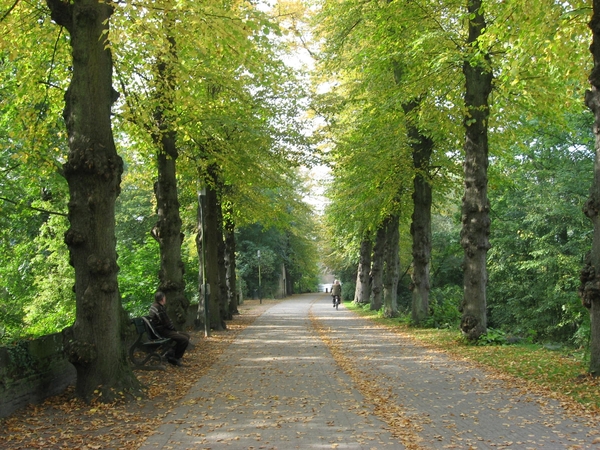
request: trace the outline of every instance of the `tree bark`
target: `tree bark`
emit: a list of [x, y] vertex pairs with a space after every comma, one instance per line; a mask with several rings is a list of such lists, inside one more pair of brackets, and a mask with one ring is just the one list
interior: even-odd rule
[[493, 77], [490, 66], [490, 58], [488, 54], [481, 55], [478, 45], [478, 40], [485, 30], [486, 25], [482, 7], [482, 0], [468, 0], [469, 30], [467, 43], [469, 47], [463, 67], [465, 78], [465, 101], [466, 113], [464, 121], [465, 133], [465, 145], [464, 179], [465, 191], [462, 203], [462, 219], [461, 244], [464, 250], [464, 296], [461, 308], [462, 312], [461, 329], [468, 339], [475, 340], [487, 331], [486, 300], [486, 288], [487, 280], [486, 257], [490, 246], [489, 242], [490, 222], [489, 212], [490, 206], [487, 196], [488, 140], [487, 122], [489, 115], [488, 97], [491, 92]]
[[385, 225], [385, 232], [386, 236], [385, 240], [384, 275], [384, 286], [383, 313], [386, 318], [396, 317], [398, 313], [397, 300], [397, 289], [400, 276], [399, 251], [399, 216], [395, 214], [386, 218]]
[[384, 256], [386, 232], [384, 224], [381, 224], [377, 231], [375, 244], [373, 250], [373, 255], [370, 276], [371, 293], [370, 294], [370, 310], [378, 310], [382, 308], [383, 274]]
[[[410, 123], [410, 117], [408, 123], [408, 136], [410, 145], [412, 149], [413, 165], [415, 172], [413, 183], [414, 189], [412, 197], [413, 201], [413, 210], [411, 227], [412, 243], [413, 271], [411, 276], [412, 304], [411, 317], [414, 324], [420, 324], [427, 318], [429, 309], [431, 242], [431, 221], [432, 189], [429, 180], [429, 166], [434, 144], [433, 140], [422, 133], [417, 127]], [[407, 105], [404, 110], [407, 115], [418, 106], [419, 102], [415, 101]]]
[[206, 253], [207, 257], [205, 271], [207, 278], [207, 282], [210, 286], [210, 299], [209, 304], [210, 326], [217, 330], [224, 330], [226, 325], [222, 316], [221, 305], [221, 293], [219, 275], [219, 240], [222, 240], [222, 234], [220, 226], [218, 208], [220, 208], [216, 184], [216, 168], [210, 167], [208, 171], [209, 180], [206, 190], [206, 213], [205, 217], [206, 237]]
[[[431, 138], [423, 134], [419, 128], [414, 124], [411, 113], [417, 109], [421, 102], [421, 98], [417, 98], [402, 105], [406, 120], [408, 142], [412, 150], [413, 162], [415, 173], [413, 183], [413, 210], [411, 227], [412, 243], [413, 271], [411, 277], [411, 288], [412, 294], [411, 317], [414, 324], [420, 324], [427, 318], [429, 307], [430, 276], [431, 240], [431, 219], [432, 191], [430, 181], [429, 166], [434, 143]], [[395, 82], [399, 84], [402, 79], [403, 67], [396, 60], [393, 64]]]
[[590, 356], [589, 373], [600, 376], [600, 0], [593, 0], [593, 8], [592, 17], [589, 26], [592, 32], [592, 43], [590, 47], [594, 64], [589, 79], [591, 87], [586, 93], [585, 98], [586, 104], [594, 115], [593, 133], [595, 138], [595, 153], [594, 176], [589, 198], [584, 207], [584, 212], [591, 220], [593, 224], [593, 231], [592, 248], [586, 259], [586, 263], [581, 272], [581, 283], [579, 290], [583, 305], [589, 310], [591, 323], [590, 350]]
[[294, 280], [292, 276], [286, 267], [286, 296], [293, 295], [294, 293]]
[[235, 254], [236, 250], [235, 229], [235, 223], [233, 220], [233, 207], [230, 203], [226, 205], [224, 225], [225, 235], [225, 244], [226, 250], [225, 254], [226, 276], [229, 310], [230, 314], [235, 315], [239, 314], [238, 305], [237, 283], [236, 276], [236, 259]]
[[[157, 162], [158, 172], [158, 179], [154, 186], [157, 203], [157, 210], [158, 220], [151, 233], [158, 243], [160, 252], [159, 289], [165, 293], [168, 299], [166, 306], [168, 313], [177, 329], [182, 329], [186, 321], [189, 302], [185, 295], [184, 266], [181, 256], [181, 249], [184, 237], [181, 231], [182, 223], [179, 212], [180, 205], [178, 199], [176, 168], [178, 155], [177, 142], [177, 135], [172, 122], [174, 107], [172, 97], [176, 88], [173, 72], [174, 63], [177, 57], [174, 38], [166, 37], [170, 47], [168, 52], [157, 56], [158, 61], [156, 67], [156, 96], [158, 100], [158, 105], [154, 113], [155, 127], [150, 128], [157, 131], [153, 133], [152, 137], [158, 148]], [[169, 19], [165, 18], [166, 29], [168, 34], [170, 29]]]
[[227, 254], [227, 250], [224, 237], [224, 225], [221, 195], [218, 195], [217, 207], [218, 233], [218, 271], [219, 279], [220, 305], [221, 317], [223, 321], [232, 319], [233, 317], [229, 309], [229, 297], [227, 281], [227, 269], [226, 264]]
[[370, 285], [369, 280], [369, 273], [371, 269], [371, 263], [372, 241], [366, 236], [361, 243], [359, 261], [356, 285], [354, 302], [361, 304], [365, 304], [369, 302]]
[[180, 330], [185, 324], [189, 302], [185, 295], [184, 266], [181, 256], [181, 250], [184, 236], [181, 230], [181, 219], [179, 213], [179, 206], [176, 176], [176, 157], [172, 157], [166, 152], [169, 147], [176, 152], [173, 141], [164, 135], [161, 140], [161, 150], [158, 156], [158, 180], [154, 186], [157, 203], [157, 209], [158, 221], [152, 231], [152, 235], [159, 244], [160, 254], [159, 289], [165, 293], [168, 299], [166, 306], [169, 316], [173, 321], [175, 326]]
[[207, 309], [210, 305], [210, 300], [204, 291], [208, 278], [206, 272], [206, 262], [207, 256], [206, 241], [206, 189], [203, 193], [198, 195], [197, 224], [197, 232], [195, 241], [199, 264], [198, 286], [199, 300], [196, 323], [197, 328], [200, 324], [204, 325], [206, 334], [209, 335], [210, 325], [210, 310], [207, 314]]
[[70, 198], [68, 206], [70, 227], [65, 234], [65, 240], [70, 252], [70, 261], [75, 271], [76, 319], [74, 324], [63, 332], [65, 350], [77, 373], [76, 394], [88, 401], [96, 398], [108, 402], [120, 396], [119, 392], [131, 392], [139, 396], [140, 385], [128, 364], [126, 350], [122, 344], [122, 334], [129, 325], [121, 304], [117, 280], [118, 271], [115, 234], [115, 201], [119, 192], [123, 163], [116, 151], [111, 125], [111, 108], [118, 95], [112, 86], [112, 58], [108, 43], [109, 20], [113, 11], [112, 3], [95, 0], [79, 0], [69, 4], [58, 0], [46, 0], [54, 21], [69, 31], [72, 50], [72, 78], [65, 94], [65, 106], [63, 114], [69, 139], [69, 152], [67, 161], [64, 165], [64, 173], [69, 186]]

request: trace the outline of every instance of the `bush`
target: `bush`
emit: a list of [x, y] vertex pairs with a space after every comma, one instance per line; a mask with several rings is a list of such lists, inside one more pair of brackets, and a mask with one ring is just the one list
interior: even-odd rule
[[492, 328], [488, 328], [486, 334], [481, 335], [475, 342], [474, 344], [478, 346], [499, 345], [507, 345], [508, 343], [506, 333], [501, 330], [496, 329]]
[[457, 328], [460, 323], [461, 315], [458, 308], [462, 300], [463, 292], [460, 286], [454, 285], [451, 285], [440, 288], [431, 289], [429, 303], [430, 315], [424, 322], [424, 327], [443, 329]]
[[354, 298], [356, 287], [356, 282], [354, 281], [348, 281], [342, 284], [342, 290], [341, 297], [342, 301], [350, 301], [354, 300]]

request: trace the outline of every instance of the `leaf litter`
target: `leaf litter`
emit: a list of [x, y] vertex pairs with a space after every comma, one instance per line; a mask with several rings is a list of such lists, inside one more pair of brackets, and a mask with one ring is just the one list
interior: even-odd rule
[[190, 331], [193, 346], [184, 356], [185, 367], [177, 367], [167, 364], [165, 370], [149, 371], [135, 371], [137, 377], [146, 388], [146, 396], [135, 400], [106, 403], [93, 402], [89, 405], [76, 397], [73, 385], [60, 395], [48, 398], [41, 404], [28, 406], [0, 420], [0, 447], [4, 450], [45, 449], [93, 450], [110, 448], [136, 449], [156, 430], [168, 413], [174, 409], [198, 379], [208, 371], [211, 366], [240, 332], [278, 300], [263, 300], [262, 304], [253, 300], [247, 300], [238, 307], [240, 314], [227, 324], [229, 329], [222, 331], [212, 331], [210, 337], [205, 338], [203, 331]]
[[[500, 409], [492, 406], [501, 417], [513, 412], [511, 404], [533, 402], [537, 404], [542, 415], [538, 420], [550, 429], [554, 429], [553, 434], [573, 443], [569, 448], [585, 448], [586, 443], [594, 445], [600, 444], [600, 425], [597, 408], [586, 407], [561, 393], [554, 392], [542, 386], [518, 378], [503, 371], [458, 355], [433, 343], [424, 343], [403, 330], [388, 324], [381, 324], [369, 317], [371, 324], [355, 329], [354, 333], [369, 334], [368, 329], [379, 329], [391, 332], [412, 345], [420, 346], [431, 355], [442, 354], [459, 363], [467, 363], [467, 366], [479, 368], [485, 372], [483, 379], [473, 378], [465, 382], [471, 385], [480, 385], [476, 395], [492, 393], [496, 382], [502, 383], [517, 391], [517, 396], [510, 400], [508, 408]], [[335, 334], [331, 329], [325, 334], [324, 325], [313, 317], [311, 318], [337, 360], [344, 360], [344, 370], [348, 372], [356, 382], [368, 383], [369, 375], [358, 371], [357, 358], [365, 361], [375, 359], [371, 353], [368, 357], [359, 353], [349, 357], [347, 352], [341, 353], [342, 341], [345, 348], [352, 347], [351, 338], [346, 337], [342, 340], [330, 337]], [[471, 434], [474, 430], [457, 431], [456, 426], [457, 417], [472, 419], [473, 425], [478, 425], [478, 410], [473, 410], [470, 415], [450, 413], [441, 416], [451, 420], [444, 420], [447, 424], [446, 428], [454, 430], [455, 435], [451, 438], [452, 442], [442, 448], [477, 448], [477, 441], [483, 440], [480, 435], [466, 440], [461, 435], [465, 433]], [[579, 429], [579, 436], [586, 435], [585, 441], [566, 436], [554, 427], [562, 425], [560, 417], [569, 417], [577, 421]], [[398, 437], [404, 442], [412, 442], [414, 446], [408, 448], [423, 448], [421, 440], [412, 438], [421, 430], [417, 424], [410, 433]], [[531, 440], [515, 442], [507, 440], [503, 442], [492, 442], [486, 439], [488, 445], [500, 448], [510, 448], [514, 445], [520, 446], [534, 444]], [[390, 426], [391, 433], [399, 433], [392, 421], [393, 413], [379, 410], [375, 412]], [[383, 400], [386, 396], [382, 388], [384, 384], [379, 373], [378, 391], [373, 394]], [[428, 424], [427, 414], [417, 417], [410, 415], [419, 424]], [[454, 376], [466, 373], [455, 366]], [[459, 391], [467, 391], [463, 380], [459, 387]], [[426, 354], [420, 353], [421, 363], [427, 359]], [[404, 386], [402, 380], [395, 380], [396, 385]], [[454, 377], [444, 373], [449, 383]], [[450, 408], [461, 409], [460, 402]], [[439, 435], [433, 438], [439, 441], [443, 440], [443, 436]], [[390, 364], [380, 357], [380, 364]], [[401, 418], [405, 412], [400, 410], [397, 415]], [[430, 370], [437, 370], [434, 364], [430, 364]], [[521, 428], [527, 425], [522, 417]], [[391, 403], [399, 399], [390, 397]], [[419, 396], [419, 392], [412, 392], [415, 397]], [[512, 425], [505, 423], [506, 428]], [[420, 383], [428, 383], [425, 379]]]
[[[72, 388], [61, 395], [47, 399], [43, 404], [30, 406], [5, 419], [0, 419], [0, 448], [8, 450], [26, 449], [93, 449], [112, 448], [137, 449], [144, 440], [156, 430], [170, 411], [176, 407], [189, 390], [210, 367], [239, 333], [274, 302], [265, 301], [259, 307], [258, 302], [247, 301], [240, 308], [241, 314], [228, 324], [229, 331], [215, 332], [207, 340], [198, 332], [191, 334], [195, 347], [185, 355], [186, 368], [167, 367], [166, 371], [148, 372], [136, 372], [138, 377], [147, 388], [147, 397], [136, 401], [107, 404], [86, 404], [74, 397]], [[336, 362], [350, 377], [367, 402], [373, 406], [372, 411], [388, 425], [391, 433], [410, 449], [423, 449], [419, 436], [420, 424], [426, 424], [428, 418], [409, 416], [392, 392], [379, 385], [366, 382], [368, 378], [342, 350], [342, 344], [331, 338], [331, 330], [327, 331], [321, 322], [311, 316], [311, 322], [323, 342], [327, 344]], [[533, 393], [553, 397], [546, 391], [536, 391], [529, 385], [521, 385], [523, 397], [519, 400], [523, 402], [540, 401], [531, 399]], [[496, 443], [497, 448], [523, 448], [530, 442], [508, 441]], [[443, 448], [474, 448], [457, 435], [457, 441]], [[501, 373], [494, 373], [488, 369], [487, 374], [517, 384], [514, 378]], [[565, 405], [565, 398], [560, 398], [562, 405], [576, 414], [584, 412], [575, 405]], [[233, 403], [241, 401], [240, 396], [226, 395], [225, 400]], [[275, 408], [278, 402], [291, 400], [273, 396], [269, 399]], [[370, 414], [362, 405], [356, 405], [361, 414]], [[257, 448], [266, 448], [256, 434]], [[548, 406], [546, 413], [551, 420], [553, 407]], [[590, 436], [598, 436], [597, 432], [592, 427]], [[600, 444], [600, 437], [593, 439], [593, 444]], [[448, 421], [448, 428], [453, 426], [453, 419]], [[188, 402], [198, 402], [198, 399], [192, 399]], [[471, 413], [476, 418], [478, 411]], [[336, 448], [337, 444], [331, 443], [332, 448]], [[472, 379], [473, 384], [481, 380]], [[555, 423], [548, 421], [550, 427]], [[448, 418], [456, 415], [449, 413]]]

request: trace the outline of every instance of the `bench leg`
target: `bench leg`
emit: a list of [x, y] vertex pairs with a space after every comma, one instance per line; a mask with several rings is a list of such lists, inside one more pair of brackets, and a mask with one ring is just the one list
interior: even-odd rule
[[[133, 344], [129, 350], [129, 358], [133, 365], [134, 369], [151, 370], [165, 370], [165, 360], [162, 355], [154, 351], [150, 351], [142, 346]], [[141, 358], [137, 357], [135, 353], [140, 352], [145, 354], [145, 357]], [[157, 361], [153, 364], [147, 364], [152, 361]]]

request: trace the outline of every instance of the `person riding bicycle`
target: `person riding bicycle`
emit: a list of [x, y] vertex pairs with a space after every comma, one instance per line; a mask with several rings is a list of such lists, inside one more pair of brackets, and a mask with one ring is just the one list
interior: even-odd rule
[[333, 300], [333, 305], [335, 308], [336, 304], [336, 300], [339, 304], [341, 301], [341, 286], [338, 279], [337, 281], [337, 278], [332, 286], [331, 293]]

